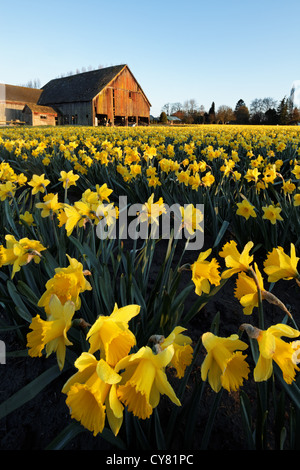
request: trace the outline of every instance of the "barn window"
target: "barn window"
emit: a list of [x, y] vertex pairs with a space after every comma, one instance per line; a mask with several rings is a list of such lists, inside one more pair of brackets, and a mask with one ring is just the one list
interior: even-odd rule
[[133, 94], [130, 90], [129, 92], [129, 99], [132, 99], [133, 98]]
[[47, 119], [47, 116], [43, 115], [40, 115], [40, 119]]

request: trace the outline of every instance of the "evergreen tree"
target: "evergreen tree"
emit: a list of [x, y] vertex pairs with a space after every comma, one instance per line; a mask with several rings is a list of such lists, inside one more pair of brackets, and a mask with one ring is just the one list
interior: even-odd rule
[[269, 108], [265, 113], [265, 124], [270, 125], [274, 125], [278, 124], [278, 116], [275, 108]]
[[289, 104], [285, 96], [280, 102], [278, 107], [277, 109], [278, 123], [281, 125], [287, 125], [289, 121]]
[[243, 106], [244, 107], [246, 107], [246, 105], [243, 99], [242, 99], [238, 100], [238, 101], [235, 108], [234, 112], [236, 112], [240, 109], [239, 108]]
[[210, 108], [208, 113], [208, 117], [209, 123], [214, 123], [215, 121], [215, 104], [213, 101], [212, 104]]
[[239, 124], [249, 124], [249, 122], [250, 114], [247, 106], [243, 105], [241, 105], [235, 110], [234, 115], [235, 113], [236, 123]]
[[168, 118], [167, 119], [167, 115], [163, 110], [160, 115], [160, 122], [165, 123], [167, 122]]

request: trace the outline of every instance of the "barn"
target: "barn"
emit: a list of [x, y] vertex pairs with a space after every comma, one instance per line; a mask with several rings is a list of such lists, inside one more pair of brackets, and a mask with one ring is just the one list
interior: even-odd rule
[[90, 71], [52, 80], [42, 87], [42, 92], [38, 100], [38, 105], [51, 107], [58, 112], [58, 124], [64, 125], [86, 125], [90, 126], [107, 125], [137, 125], [150, 124], [150, 109], [151, 105], [149, 101], [127, 65], [118, 65]]
[[22, 112], [23, 114], [23, 122], [27, 125], [37, 126], [46, 125], [56, 125], [57, 117], [57, 112], [53, 108], [46, 106], [42, 106], [32, 103], [27, 103], [24, 107]]
[[24, 116], [23, 114], [23, 110], [26, 104], [36, 104], [43, 90], [32, 88], [25, 87], [6, 84], [0, 84], [0, 124], [4, 125], [9, 124], [19, 124], [23, 123]]

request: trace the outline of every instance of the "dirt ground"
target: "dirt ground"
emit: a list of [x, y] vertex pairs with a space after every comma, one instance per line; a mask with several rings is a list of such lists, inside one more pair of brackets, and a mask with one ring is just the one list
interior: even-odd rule
[[[65, 403], [65, 395], [61, 394], [61, 389], [66, 380], [73, 371], [65, 371], [37, 396], [33, 398], [25, 405], [0, 420], [0, 450], [44, 450], [52, 441], [71, 421], [68, 408]], [[235, 278], [229, 280], [225, 286], [201, 311], [190, 323], [188, 332], [195, 344], [204, 332], [208, 331], [215, 316], [219, 311], [220, 317], [220, 335], [225, 336], [238, 332], [239, 325], [244, 322], [255, 324], [257, 320], [257, 312], [253, 313], [251, 317], [245, 317], [238, 301], [233, 297]], [[1, 403], [50, 367], [57, 363], [54, 355], [49, 358], [9, 357], [9, 352], [24, 348], [20, 345], [16, 333], [11, 332], [0, 337], [5, 341], [7, 354], [6, 364], [0, 365], [0, 403]], [[208, 450], [246, 450], [246, 443], [241, 418], [238, 393], [229, 393], [224, 390], [217, 412]], [[279, 297], [281, 301], [287, 305], [297, 320], [300, 297], [300, 289], [294, 282], [280, 281], [275, 285], [273, 293]], [[207, 421], [211, 403], [214, 397], [214, 392], [207, 386], [198, 406], [199, 413], [197, 417], [196, 425], [191, 448], [197, 450], [200, 445], [204, 427]], [[100, 437], [94, 437], [88, 432], [82, 432], [64, 447], [70, 450], [102, 450], [111, 449], [110, 443]], [[276, 306], [267, 304], [266, 309], [266, 327], [282, 321], [284, 315]], [[188, 412], [189, 406], [189, 398], [192, 392], [194, 384], [200, 371], [201, 360], [204, 356], [204, 350], [199, 351], [199, 364], [192, 373], [187, 387], [187, 397], [183, 406]], [[172, 446], [177, 450], [185, 450], [180, 447], [185, 431], [184, 420], [179, 424], [177, 437]], [[168, 420], [168, 412], [170, 404], [167, 400], [162, 400], [160, 407], [162, 426], [166, 425]], [[256, 391], [251, 372], [245, 388], [255, 406]], [[195, 252], [189, 252], [186, 261], [191, 261], [195, 259]], [[186, 272], [182, 283], [188, 282], [190, 278], [190, 273]], [[193, 304], [196, 298], [193, 293], [186, 308]], [[0, 321], [6, 320], [5, 311], [0, 314]]]

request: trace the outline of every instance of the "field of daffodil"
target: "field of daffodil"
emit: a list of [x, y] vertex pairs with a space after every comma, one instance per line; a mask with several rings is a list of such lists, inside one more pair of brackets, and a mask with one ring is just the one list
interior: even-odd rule
[[[201, 125], [195, 126], [90, 128], [86, 127], [6, 128], [0, 129], [0, 299], [2, 311], [0, 331], [17, 333], [20, 349], [8, 352], [10, 361], [22, 354], [31, 358], [56, 358], [56, 363], [24, 389], [20, 389], [0, 404], [0, 419], [15, 412], [65, 372], [68, 377], [62, 389], [70, 419], [48, 448], [60, 448], [83, 431], [105, 439], [114, 449], [172, 449], [180, 428], [182, 433], [182, 450], [210, 449], [210, 438], [221, 394], [237, 394], [241, 413], [245, 449], [297, 448], [300, 422], [300, 346], [297, 309], [285, 304], [274, 293], [273, 287], [280, 282], [297, 292], [300, 287], [300, 275], [297, 270], [300, 235], [300, 126], [241, 126]], [[235, 286], [229, 294], [241, 307], [240, 328], [224, 337], [220, 313], [210, 320], [210, 328], [202, 327], [201, 313], [221, 290], [230, 289], [229, 280]], [[121, 219], [120, 197], [126, 196], [128, 206], [139, 204], [136, 221], [146, 223], [149, 236], [144, 239], [128, 239], [124, 237], [98, 237], [97, 227], [104, 221], [108, 230]], [[172, 204], [179, 204], [180, 227], [188, 238], [177, 238], [171, 229], [169, 239], [149, 235]], [[207, 387], [213, 395], [210, 412], [195, 439], [198, 411]], [[204, 231], [204, 248], [199, 250], [188, 249], [197, 230]], [[277, 310], [280, 321], [272, 325], [266, 314], [268, 304]], [[256, 402], [247, 395], [246, 384], [255, 384]], [[272, 444], [268, 441], [269, 427], [273, 430]], [[194, 323], [201, 335], [195, 338]]]

